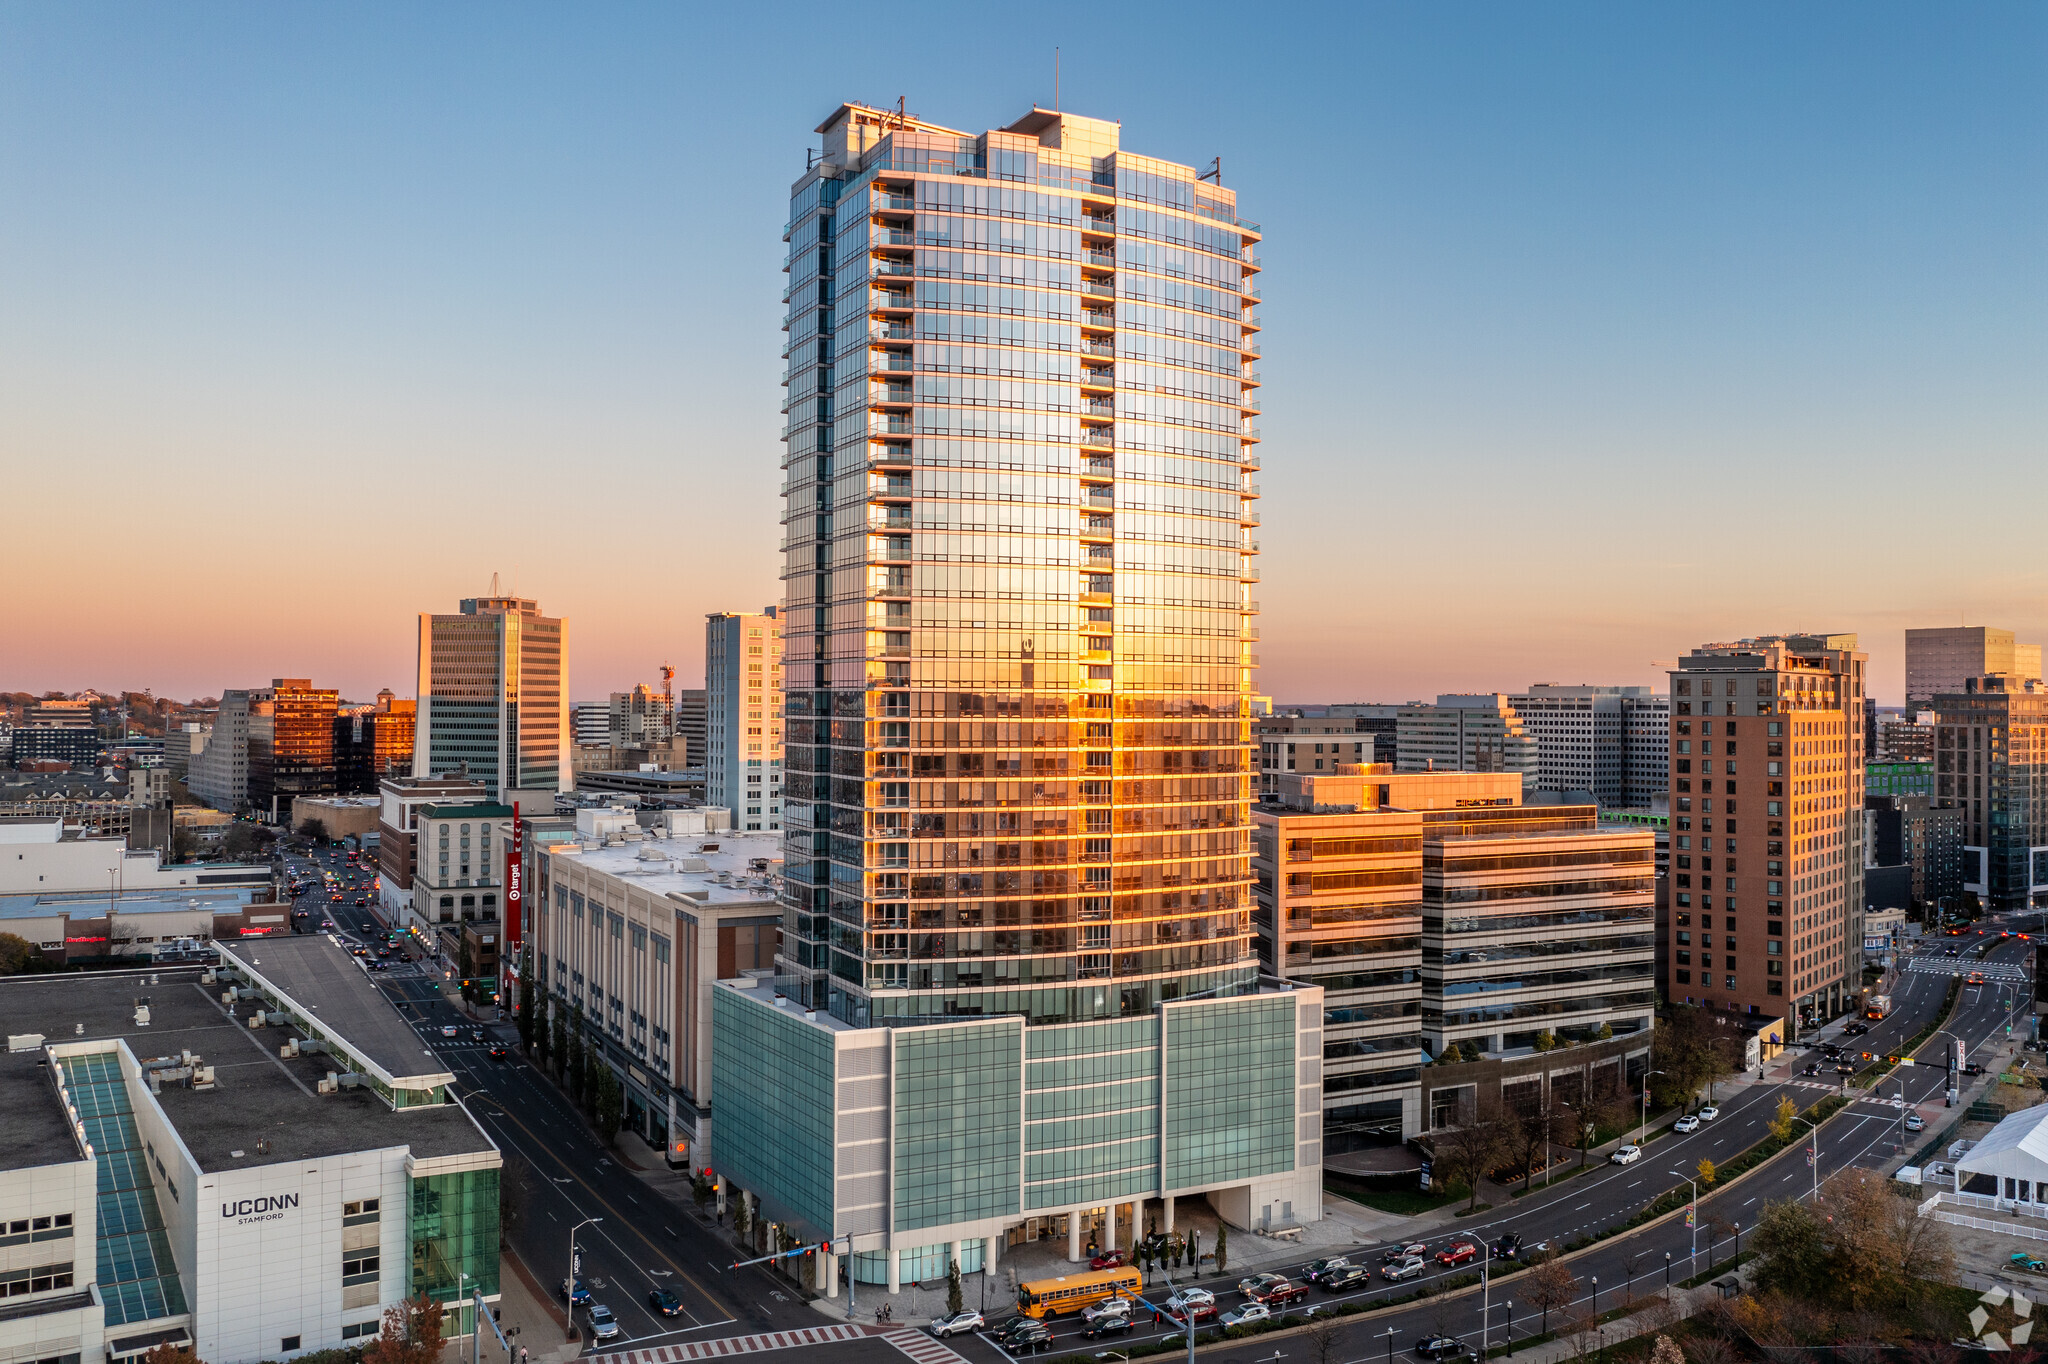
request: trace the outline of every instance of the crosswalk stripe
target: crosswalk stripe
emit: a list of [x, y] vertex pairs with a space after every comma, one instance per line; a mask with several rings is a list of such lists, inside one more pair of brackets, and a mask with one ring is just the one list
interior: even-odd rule
[[[774, 1351], [864, 1338], [869, 1333], [863, 1328], [851, 1325], [837, 1325], [747, 1336], [724, 1337], [655, 1349], [595, 1355], [588, 1357], [603, 1364], [687, 1364], [691, 1361]], [[940, 1357], [925, 1357], [919, 1364], [939, 1364]], [[915, 1338], [918, 1333], [906, 1331], [901, 1333]], [[946, 1357], [959, 1359], [948, 1350]]]

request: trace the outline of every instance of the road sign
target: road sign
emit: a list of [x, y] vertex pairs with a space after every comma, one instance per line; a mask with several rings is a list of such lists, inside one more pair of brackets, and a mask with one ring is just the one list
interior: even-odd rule
[[1813, 1146], [1809, 1145], [1805, 1150], [1806, 1162], [1809, 1166], [1813, 1166], [1815, 1162], [1815, 1151]]

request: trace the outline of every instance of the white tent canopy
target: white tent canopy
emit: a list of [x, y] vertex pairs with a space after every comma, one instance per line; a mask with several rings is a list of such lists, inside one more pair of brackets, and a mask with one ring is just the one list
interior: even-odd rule
[[1956, 1186], [1959, 1191], [1993, 1196], [2002, 1202], [2048, 1204], [2048, 1105], [2039, 1105], [2010, 1115], [1956, 1161]]

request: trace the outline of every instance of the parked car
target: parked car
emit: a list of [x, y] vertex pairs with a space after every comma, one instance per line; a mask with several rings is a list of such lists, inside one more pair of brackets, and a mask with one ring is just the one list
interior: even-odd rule
[[620, 1333], [620, 1326], [608, 1307], [601, 1304], [593, 1304], [589, 1310], [589, 1321], [592, 1339], [596, 1341], [607, 1341], [617, 1338]]
[[1313, 1261], [1302, 1270], [1301, 1277], [1308, 1282], [1319, 1284], [1331, 1273], [1351, 1266], [1347, 1256], [1332, 1256]]
[[1926, 1123], [1917, 1113], [1907, 1113], [1903, 1124], [1906, 1131], [1917, 1132], [1924, 1130]]
[[1392, 1263], [1406, 1258], [1426, 1256], [1429, 1252], [1425, 1242], [1411, 1242], [1390, 1247], [1381, 1257], [1383, 1263]]
[[1127, 1262], [1125, 1252], [1118, 1250], [1108, 1250], [1094, 1256], [1089, 1262], [1091, 1270], [1104, 1270], [1124, 1267]]
[[1344, 1267], [1330, 1271], [1318, 1283], [1327, 1292], [1336, 1293], [1349, 1291], [1369, 1285], [1370, 1271], [1365, 1265]]
[[1249, 1302], [1221, 1316], [1221, 1323], [1225, 1328], [1270, 1320], [1273, 1314], [1263, 1302]]
[[1428, 1262], [1418, 1256], [1411, 1256], [1383, 1266], [1380, 1271], [1382, 1278], [1391, 1282], [1403, 1280], [1421, 1275], [1427, 1272]]
[[1435, 1258], [1439, 1264], [1445, 1267], [1453, 1267], [1476, 1259], [1479, 1255], [1479, 1247], [1471, 1241], [1458, 1241], [1438, 1253]]
[[1446, 1336], [1429, 1336], [1418, 1340], [1412, 1348], [1415, 1355], [1421, 1359], [1436, 1361], [1463, 1358], [1476, 1358], [1476, 1351], [1454, 1338]]
[[1720, 1116], [1720, 1109], [1715, 1105], [1711, 1104], [1700, 1109], [1697, 1115], [1702, 1122], [1713, 1122]]
[[1626, 1165], [1634, 1163], [1641, 1158], [1641, 1148], [1633, 1144], [1626, 1144], [1617, 1148], [1610, 1156], [1610, 1162], [1617, 1165]]
[[1680, 1117], [1673, 1124], [1673, 1133], [1688, 1134], [1697, 1131], [1700, 1125], [1700, 1120], [1697, 1116], [1688, 1114]]
[[939, 1317], [932, 1322], [929, 1329], [934, 1337], [942, 1339], [953, 1335], [973, 1332], [982, 1329], [986, 1323], [981, 1313], [970, 1309], [958, 1313]]
[[683, 1304], [677, 1295], [666, 1289], [657, 1289], [650, 1292], [648, 1297], [649, 1308], [656, 1314], [664, 1317], [677, 1317], [683, 1315]]

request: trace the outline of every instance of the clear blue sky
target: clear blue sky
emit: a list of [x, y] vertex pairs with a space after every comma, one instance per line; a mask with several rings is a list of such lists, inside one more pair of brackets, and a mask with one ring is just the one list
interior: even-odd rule
[[1390, 699], [1542, 681], [1638, 681], [1690, 643], [1776, 629], [1860, 630], [1891, 700], [1905, 625], [1990, 622], [2048, 640], [2048, 573], [2036, 552], [2048, 472], [2046, 7], [1858, 5], [1042, 6], [894, 5], [867, 15], [841, 7], [16, 5], [0, 8], [0, 439], [10, 583], [0, 595], [0, 687], [148, 686], [183, 695], [305, 674], [357, 696], [410, 686], [413, 616], [483, 587], [492, 571], [573, 621], [577, 697], [700, 666], [703, 612], [755, 607], [777, 596], [781, 220], [815, 122], [850, 97], [976, 130], [1051, 101], [1056, 44], [1066, 108], [1123, 121], [1126, 147], [1192, 164], [1218, 157], [1265, 243], [1263, 688], [1284, 699]]

